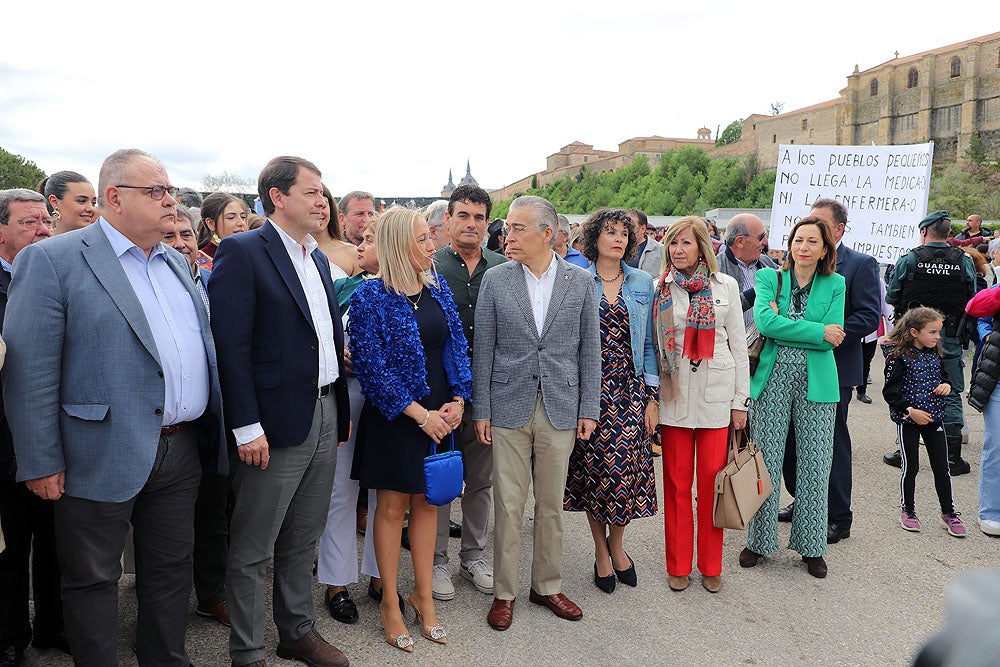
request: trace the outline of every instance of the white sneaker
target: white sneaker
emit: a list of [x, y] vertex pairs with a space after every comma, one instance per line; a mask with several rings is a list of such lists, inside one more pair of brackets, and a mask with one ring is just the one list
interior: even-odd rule
[[450, 573], [446, 565], [438, 564], [433, 566], [432, 597], [437, 600], [445, 601], [452, 600], [455, 596], [455, 589], [453, 585]]
[[989, 520], [980, 518], [979, 521], [981, 530], [984, 534], [992, 536], [1000, 536], [1000, 521]]
[[492, 595], [494, 590], [492, 567], [483, 559], [479, 559], [472, 561], [463, 561], [460, 569], [462, 577], [471, 582], [482, 594]]

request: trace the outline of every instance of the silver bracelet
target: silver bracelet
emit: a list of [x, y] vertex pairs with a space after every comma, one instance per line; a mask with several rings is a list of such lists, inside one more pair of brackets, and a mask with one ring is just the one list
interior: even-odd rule
[[425, 414], [425, 419], [422, 424], [418, 424], [418, 428], [422, 429], [426, 427], [429, 421], [429, 412], [430, 411], [425, 408], [426, 416]]

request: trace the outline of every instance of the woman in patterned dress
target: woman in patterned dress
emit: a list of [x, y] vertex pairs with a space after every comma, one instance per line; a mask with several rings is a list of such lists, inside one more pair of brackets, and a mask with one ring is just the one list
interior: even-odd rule
[[766, 340], [751, 385], [751, 432], [763, 455], [775, 489], [748, 525], [746, 548], [738, 555], [741, 567], [751, 567], [778, 550], [777, 517], [783, 456], [790, 421], [794, 427], [796, 457], [796, 496], [789, 547], [800, 553], [812, 577], [825, 578], [828, 569], [824, 557], [827, 550], [828, 510], [828, 483], [832, 460], [834, 423], [840, 389], [833, 349], [844, 340], [845, 279], [836, 272], [836, 247], [825, 223], [811, 215], [798, 221], [791, 231], [787, 257], [780, 273], [765, 268], [756, 274], [755, 324]]
[[665, 544], [668, 586], [676, 592], [688, 588], [694, 554], [695, 525], [691, 487], [697, 472], [697, 564], [703, 588], [714, 594], [721, 589], [723, 531], [713, 524], [714, 479], [726, 462], [729, 426], [739, 430], [746, 426], [749, 388], [749, 364], [739, 285], [734, 278], [719, 271], [705, 219], [689, 216], [674, 222], [664, 236], [664, 271], [658, 283], [654, 309], [657, 350], [660, 373], [660, 412], [664, 497]]
[[600, 421], [589, 441], [578, 440], [571, 455], [564, 508], [569, 511], [586, 511], [595, 544], [594, 582], [602, 591], [612, 593], [616, 586], [616, 580], [633, 587], [638, 584], [634, 564], [623, 548], [624, 529], [632, 519], [654, 515], [657, 509], [654, 472], [651, 456], [650, 437], [656, 426], [656, 388], [659, 381], [653, 349], [651, 313], [653, 285], [650, 275], [626, 264], [638, 245], [636, 228], [627, 212], [621, 209], [606, 209], [593, 214], [580, 228], [581, 253], [593, 263], [589, 268], [600, 296], [600, 329], [602, 345], [602, 380]]

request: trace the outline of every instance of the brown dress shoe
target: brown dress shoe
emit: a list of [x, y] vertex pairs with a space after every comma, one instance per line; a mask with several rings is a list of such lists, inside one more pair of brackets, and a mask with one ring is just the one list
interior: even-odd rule
[[213, 619], [230, 628], [230, 620], [227, 603], [223, 600], [209, 605], [200, 605], [197, 607], [196, 614], [201, 617]]
[[494, 629], [500, 631], [505, 631], [511, 625], [515, 600], [503, 600], [495, 598], [487, 617], [488, 624]]
[[684, 590], [689, 587], [690, 580], [690, 576], [678, 576], [668, 575], [668, 586], [672, 591], [679, 592]]
[[302, 662], [312, 667], [348, 667], [350, 661], [340, 650], [330, 644], [318, 634], [317, 630], [313, 629], [295, 641], [279, 642], [276, 652], [278, 657]]
[[717, 593], [721, 590], [722, 584], [721, 576], [703, 576], [701, 581], [704, 588], [711, 593]]
[[542, 596], [531, 589], [529, 595], [529, 601], [535, 604], [547, 607], [557, 616], [566, 620], [575, 621], [582, 619], [583, 613], [581, 609], [564, 595], [560, 593], [546, 596]]

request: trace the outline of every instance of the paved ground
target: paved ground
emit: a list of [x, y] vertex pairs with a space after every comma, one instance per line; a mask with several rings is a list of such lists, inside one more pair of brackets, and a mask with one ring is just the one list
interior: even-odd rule
[[[898, 472], [881, 463], [882, 451], [893, 448], [894, 430], [879, 394], [871, 406], [853, 402], [850, 421], [855, 453], [854, 522], [851, 538], [831, 547], [827, 559], [831, 572], [824, 581], [810, 577], [796, 554], [784, 550], [751, 570], [740, 569], [736, 560], [745, 536], [737, 531], [727, 531], [722, 592], [711, 596], [695, 582], [686, 592], [674, 593], [666, 585], [662, 523], [659, 516], [635, 522], [626, 534], [627, 549], [636, 562], [640, 586], [635, 589], [621, 586], [609, 597], [592, 584], [593, 546], [584, 516], [567, 514], [563, 591], [584, 608], [585, 618], [577, 623], [562, 621], [543, 608], [527, 603], [529, 551], [522, 556], [522, 596], [516, 604], [514, 625], [506, 633], [493, 632], [484, 622], [491, 600], [455, 574], [456, 599], [438, 605], [439, 617], [448, 629], [450, 643], [445, 648], [417, 637], [414, 654], [404, 654], [383, 643], [376, 604], [367, 598], [361, 584], [351, 588], [362, 615], [359, 624], [345, 627], [332, 621], [321, 606], [322, 588], [315, 586], [320, 632], [347, 653], [354, 665], [654, 665], [908, 665], [919, 647], [941, 628], [944, 601], [950, 581], [961, 572], [999, 566], [1000, 540], [984, 536], [975, 524], [982, 417], [967, 407], [971, 438], [964, 457], [973, 463], [972, 473], [953, 480], [957, 508], [969, 524], [969, 538], [953, 539], [936, 520], [936, 501], [927, 461], [917, 480], [916, 507], [926, 526], [920, 534], [905, 533], [898, 525]], [[187, 645], [195, 665], [228, 665], [226, 628], [195, 616], [193, 599]], [[131, 577], [124, 577], [119, 618], [119, 655], [122, 665], [136, 664], [126, 645], [135, 607]], [[27, 651], [25, 665], [70, 665], [70, 660], [51, 651], [43, 654]], [[285, 666], [300, 664], [275, 658], [276, 635], [272, 625], [268, 635], [269, 664]], [[404, 592], [412, 585], [412, 569], [404, 556], [401, 575]], [[781, 524], [781, 543], [787, 544], [788, 525]], [[530, 544], [531, 521], [525, 525], [526, 544]], [[882, 373], [878, 358], [872, 376]]]

